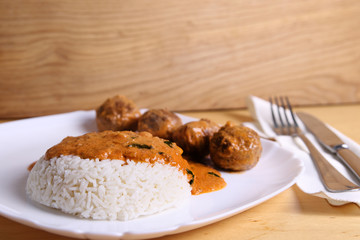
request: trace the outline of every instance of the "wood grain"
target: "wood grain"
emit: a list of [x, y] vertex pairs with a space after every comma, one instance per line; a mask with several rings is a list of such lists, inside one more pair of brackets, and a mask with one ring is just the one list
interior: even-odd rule
[[360, 102], [360, 1], [355, 0], [299, 1], [284, 0], [261, 1], [241, 1], [189, 0], [179, 1], [157, 0], [129, 0], [79, 1], [62, 0], [58, 1], [44, 0], [13, 1], [0, 0], [0, 118], [35, 116], [75, 110], [95, 108], [108, 97], [121, 93], [132, 99], [141, 107], [164, 107], [174, 110], [223, 109], [240, 108], [245, 106], [245, 97], [249, 94], [265, 97], [275, 94], [288, 94], [295, 105], [351, 103]]

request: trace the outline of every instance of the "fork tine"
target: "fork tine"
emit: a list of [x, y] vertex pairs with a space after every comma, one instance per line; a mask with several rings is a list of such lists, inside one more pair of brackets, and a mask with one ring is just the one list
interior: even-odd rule
[[[282, 135], [291, 135], [295, 133], [296, 133], [298, 125], [295, 118], [295, 114], [294, 114], [289, 100], [287, 96], [282, 96], [278, 97], [277, 96], [273, 97], [269, 97], [272, 118], [275, 132]], [[289, 113], [290, 111], [291, 116], [290, 118]], [[274, 109], [275, 106], [275, 111]]]
[[274, 126], [274, 128], [278, 129], [278, 125], [277, 120], [276, 120], [274, 111], [273, 106], [273, 101], [272, 97], [269, 97], [270, 106], [272, 118]]
[[[287, 124], [287, 130], [288, 134], [292, 134], [291, 128], [292, 126], [289, 120], [287, 112], [287, 106], [285, 104], [284, 99], [281, 95], [280, 97], [281, 107], [282, 107], [283, 113], [284, 116]], [[285, 130], [285, 125], [284, 128]]]
[[281, 126], [280, 129], [282, 134], [284, 134], [284, 128], [285, 126], [282, 116], [280, 109], [280, 105], [279, 102], [278, 97], [275, 97], [274, 102], [275, 100], [275, 104], [277, 108], [277, 112], [279, 121]]
[[298, 124], [296, 120], [295, 115], [293, 111], [292, 107], [289, 100], [287, 96], [286, 95], [285, 100], [287, 105], [287, 109], [288, 109], [292, 118], [293, 123], [292, 128], [290, 125], [289, 130], [291, 134], [296, 134], [298, 130]]
[[293, 113], [292, 107], [289, 100], [287, 96], [285, 98], [287, 105], [288, 108], [290, 112], [295, 126], [298, 127], [298, 123], [297, 123], [294, 112]]

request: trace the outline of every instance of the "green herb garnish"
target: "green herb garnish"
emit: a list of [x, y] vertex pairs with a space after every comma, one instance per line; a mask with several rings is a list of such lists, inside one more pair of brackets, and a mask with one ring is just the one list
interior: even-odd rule
[[217, 174], [213, 172], [208, 172], [208, 174], [215, 176], [220, 178], [221, 177]]
[[192, 178], [189, 182], [190, 185], [192, 185], [194, 181], [194, 177], [195, 177], [192, 171], [188, 169], [186, 169], [187, 173], [191, 175], [192, 177]]
[[168, 145], [168, 146], [172, 148], [173, 146], [172, 147], [173, 142], [169, 140], [165, 140], [164, 143]]
[[132, 143], [134, 144], [129, 144], [128, 147], [136, 147], [140, 149], [150, 149], [154, 148], [150, 145], [144, 144]]

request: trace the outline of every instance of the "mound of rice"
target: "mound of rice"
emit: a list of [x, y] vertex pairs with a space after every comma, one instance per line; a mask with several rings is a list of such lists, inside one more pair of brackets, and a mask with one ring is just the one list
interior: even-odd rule
[[29, 175], [26, 187], [26, 191], [29, 197], [33, 200], [50, 207], [62, 210], [64, 212], [76, 215], [84, 218], [88, 218], [100, 220], [129, 220], [148, 215], [154, 214], [170, 208], [179, 206], [189, 199], [191, 192], [191, 188], [185, 175], [175, 167], [165, 164], [156, 163], [151, 165], [147, 163], [130, 161], [125, 162], [121, 160], [102, 160], [82, 159], [77, 156], [68, 155], [56, 157], [46, 161], [43, 156], [34, 166]]

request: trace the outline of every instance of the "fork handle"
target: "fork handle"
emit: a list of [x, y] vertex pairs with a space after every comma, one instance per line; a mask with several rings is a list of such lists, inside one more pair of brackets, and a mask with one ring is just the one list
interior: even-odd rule
[[352, 183], [348, 180], [331, 165], [323, 156], [311, 142], [303, 133], [298, 133], [299, 138], [300, 137], [307, 147], [314, 162], [319, 172], [323, 183], [327, 190], [331, 192], [339, 192], [339, 188], [344, 185], [349, 187], [350, 188], [356, 188], [357, 186]]

